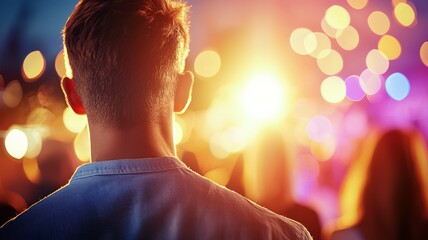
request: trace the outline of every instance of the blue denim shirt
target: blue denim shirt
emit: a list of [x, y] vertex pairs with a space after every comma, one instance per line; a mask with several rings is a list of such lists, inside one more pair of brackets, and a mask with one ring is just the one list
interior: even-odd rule
[[0, 239], [216, 239], [310, 239], [308, 232], [301, 224], [273, 213], [255, 204], [238, 194], [216, 184], [192, 171], [176, 158], [164, 157], [164, 158], [116, 160], [86, 164], [78, 168], [68, 184], [31, 207], [16, 218], [0, 228]]

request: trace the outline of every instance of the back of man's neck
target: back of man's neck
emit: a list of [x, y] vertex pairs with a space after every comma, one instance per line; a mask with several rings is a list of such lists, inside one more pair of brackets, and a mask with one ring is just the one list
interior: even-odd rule
[[162, 123], [144, 124], [118, 129], [106, 128], [96, 124], [90, 125], [91, 153], [91, 161], [94, 162], [110, 160], [127, 159], [156, 158], [155, 157], [175, 156], [175, 147], [173, 143], [173, 131], [170, 122]]

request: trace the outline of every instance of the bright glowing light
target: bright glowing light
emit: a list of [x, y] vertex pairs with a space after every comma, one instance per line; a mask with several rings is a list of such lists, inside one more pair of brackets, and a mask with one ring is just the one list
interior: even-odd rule
[[304, 39], [304, 45], [307, 53], [312, 53], [316, 48], [318, 44], [317, 41], [317, 39], [314, 33], [309, 33], [311, 34], [306, 35]]
[[[341, 55], [336, 51], [332, 49], [327, 51], [329, 51], [329, 52], [325, 57], [319, 58], [318, 57], [317, 62], [318, 66], [322, 72], [328, 75], [334, 75], [338, 73], [342, 70], [343, 66], [343, 60]], [[320, 53], [323, 54], [325, 53]]]
[[28, 140], [27, 136], [24, 132], [24, 131], [18, 128], [12, 128], [6, 133], [5, 142], [5, 147], [9, 155], [13, 157], [13, 158], [20, 159], [24, 157], [27, 151], [28, 147]]
[[74, 133], [78, 133], [82, 131], [85, 127], [87, 124], [87, 119], [86, 115], [81, 115], [77, 114], [69, 107], [68, 107], [64, 110], [63, 117], [63, 121], [66, 128], [70, 131]]
[[345, 81], [346, 89], [346, 94], [347, 98], [353, 101], [360, 101], [364, 98], [365, 94], [360, 85], [360, 77], [355, 75], [351, 75], [353, 76], [349, 76]]
[[420, 49], [420, 57], [424, 65], [428, 67], [428, 41], [423, 43]]
[[221, 66], [221, 60], [220, 55], [216, 52], [211, 50], [207, 50], [202, 52], [197, 56], [195, 60], [194, 65], [195, 72], [199, 75], [203, 77], [208, 78], [215, 76], [219, 71]]
[[390, 21], [387, 15], [384, 13], [380, 11], [375, 11], [371, 13], [368, 18], [368, 23], [369, 27], [372, 31], [374, 33], [378, 35], [382, 35], [386, 34], [389, 30], [390, 26]]
[[204, 176], [209, 179], [210, 179], [220, 185], [224, 186], [229, 182], [230, 178], [230, 174], [223, 168], [217, 168], [207, 172]]
[[321, 26], [324, 32], [325, 33], [329, 36], [333, 38], [335, 38], [338, 30], [334, 28], [331, 27], [327, 22], [325, 18], [324, 16], [321, 22]]
[[318, 160], [322, 161], [326, 161], [330, 159], [334, 154], [336, 150], [336, 141], [332, 138], [328, 138], [327, 140], [322, 143], [316, 142], [311, 142], [311, 146], [310, 147], [312, 155], [316, 157]]
[[407, 77], [400, 73], [392, 73], [387, 79], [385, 83], [385, 87], [387, 92], [389, 96], [395, 100], [400, 101], [406, 98], [408, 95], [410, 91], [410, 84], [407, 78]]
[[317, 45], [316, 46], [310, 54], [313, 57], [317, 58], [321, 58], [325, 57], [330, 53], [331, 47], [331, 42], [329, 38], [326, 34], [320, 32], [316, 32], [312, 34], [315, 36]]
[[378, 45], [378, 49], [384, 53], [389, 60], [393, 60], [398, 58], [400, 56], [401, 52], [401, 46], [399, 41], [394, 37], [390, 35], [383, 35], [379, 41]]
[[332, 28], [339, 29], [345, 29], [350, 23], [351, 18], [347, 10], [344, 8], [338, 5], [334, 5], [327, 9], [327, 10], [325, 14], [325, 18], [327, 22]]
[[362, 9], [367, 5], [368, 1], [369, 0], [347, 0], [348, 3], [352, 8], [357, 9], [357, 10]]
[[22, 97], [22, 91], [21, 84], [16, 80], [12, 80], [14, 81], [9, 82], [4, 90], [2, 97], [5, 104], [7, 106], [11, 108], [18, 106], [21, 101]]
[[336, 103], [340, 102], [345, 98], [346, 94], [346, 86], [343, 80], [339, 77], [335, 76], [332, 76], [327, 78], [322, 82], [321, 87], [321, 94], [324, 99], [328, 102], [332, 103]]
[[382, 79], [381, 75], [378, 74], [368, 69], [367, 69], [362, 72], [362, 73], [359, 78], [361, 87], [367, 95], [373, 95], [375, 94], [381, 89]]
[[36, 184], [40, 183], [41, 177], [41, 175], [37, 160], [38, 159], [28, 158], [24, 158], [22, 164], [24, 172], [28, 180], [29, 180], [33, 183]]
[[181, 125], [180, 122], [175, 120], [173, 124], [174, 132], [174, 144], [177, 145], [181, 143], [183, 139], [183, 130]]
[[341, 30], [339, 30], [336, 34], [337, 43], [345, 50], [352, 50], [356, 48], [358, 46], [359, 42], [359, 34], [357, 30], [353, 27], [349, 25], [345, 29]]
[[416, 16], [415, 12], [411, 5], [410, 4], [401, 2], [396, 5], [394, 9], [394, 15], [397, 21], [402, 25], [406, 27], [408, 27], [412, 25], [414, 23]]
[[36, 158], [39, 154], [41, 152], [42, 146], [42, 139], [41, 135], [37, 130], [33, 129], [25, 129], [24, 133], [26, 134], [28, 141], [28, 147], [26, 152], [25, 157], [30, 158]]
[[44, 58], [41, 52], [39, 51], [34, 51], [30, 53], [29, 53], [24, 60], [22, 67], [23, 75], [24, 79], [27, 81], [33, 81], [40, 77], [43, 73], [44, 72], [46, 63]]
[[229, 152], [224, 148], [222, 142], [223, 138], [221, 133], [216, 133], [218, 134], [213, 135], [210, 140], [209, 143], [210, 150], [213, 155], [217, 158], [219, 159], [223, 159], [229, 156]]
[[248, 83], [243, 90], [242, 97], [243, 104], [245, 112], [251, 119], [261, 121], [271, 120], [279, 116], [283, 113], [284, 109], [284, 90], [280, 83], [273, 76], [264, 74], [265, 75], [257, 75], [252, 78]]
[[316, 116], [310, 120], [307, 126], [307, 133], [310, 139], [317, 142], [324, 142], [326, 141], [333, 136], [333, 127], [330, 120], [327, 117], [323, 116]]
[[74, 145], [73, 143], [75, 153], [78, 159], [82, 162], [88, 162], [90, 159], [90, 145], [89, 136], [87, 128], [86, 128], [78, 134], [74, 140]]
[[62, 49], [57, 55], [55, 61], [55, 68], [57, 73], [60, 78], [64, 78], [62, 77], [66, 76], [66, 71], [64, 57], [64, 53]]
[[310, 37], [307, 39], [308, 36], [311, 36], [312, 32], [312, 31], [306, 28], [297, 28], [291, 33], [290, 38], [290, 43], [293, 50], [297, 53], [301, 55], [306, 55], [310, 53], [311, 52], [307, 50], [309, 50], [313, 51], [315, 49], [308, 49], [307, 44], [310, 44], [311, 41], [316, 41], [315, 37]]
[[367, 68], [376, 73], [381, 74], [385, 73], [388, 70], [389, 66], [389, 61], [385, 55], [380, 51], [376, 49], [372, 49], [367, 55], [366, 60], [366, 64]]

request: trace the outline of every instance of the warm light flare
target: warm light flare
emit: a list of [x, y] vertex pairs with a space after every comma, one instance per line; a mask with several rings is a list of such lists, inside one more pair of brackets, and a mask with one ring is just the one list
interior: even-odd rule
[[12, 127], [6, 134], [5, 140], [4, 141], [5, 147], [9, 155], [17, 159], [22, 159], [25, 155], [27, 151], [29, 143], [28, 140], [27, 136], [23, 130], [17, 127]]
[[32, 51], [34, 52], [29, 53], [24, 60], [22, 67], [23, 75], [25, 80], [30, 82], [35, 80], [39, 78], [43, 73], [45, 69], [46, 65], [46, 61], [41, 52], [39, 51]]

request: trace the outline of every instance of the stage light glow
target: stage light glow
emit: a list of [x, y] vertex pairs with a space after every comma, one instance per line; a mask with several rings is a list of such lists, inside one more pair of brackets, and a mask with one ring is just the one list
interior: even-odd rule
[[380, 11], [375, 11], [371, 13], [368, 18], [368, 23], [369, 27], [374, 34], [381, 35], [381, 36], [385, 34], [389, 31], [390, 27], [390, 21], [387, 15], [384, 13]]
[[324, 116], [319, 115], [314, 117], [309, 121], [309, 122], [307, 126], [307, 133], [310, 139], [314, 140], [313, 141], [321, 143], [326, 141], [333, 136], [333, 127], [331, 122], [328, 118]]
[[316, 42], [315, 37], [309, 37], [306, 41], [306, 37], [311, 35], [312, 31], [306, 28], [298, 28], [294, 30], [293, 31], [290, 36], [290, 43], [293, 50], [298, 54], [303, 55], [307, 55], [310, 53], [304, 41], [308, 42], [313, 41], [310, 39], [314, 38]]
[[255, 75], [246, 85], [243, 90], [241, 99], [245, 112], [250, 119], [258, 121], [267, 121], [272, 120], [278, 117], [283, 113], [284, 109], [284, 102], [285, 98], [284, 93], [284, 89], [283, 87], [274, 76], [266, 74], [262, 74], [258, 75]]
[[401, 54], [401, 45], [399, 41], [394, 37], [390, 35], [385, 35], [383, 36], [382, 36], [378, 43], [378, 49], [384, 53], [389, 60], [393, 60], [398, 58]]
[[89, 162], [90, 158], [90, 142], [89, 137], [88, 130], [89, 129], [85, 128], [75, 137], [73, 144], [75, 153], [78, 159], [82, 162]]
[[362, 9], [367, 5], [368, 1], [369, 0], [347, 0], [348, 4], [353, 8], [358, 10]]
[[59, 77], [62, 78], [66, 76], [66, 71], [64, 57], [64, 53], [62, 49], [57, 55], [55, 61], [55, 69]]
[[323, 30], [323, 32], [332, 38], [335, 38], [338, 31], [338, 29], [336, 29], [330, 26], [327, 22], [325, 18], [324, 16], [321, 22], [321, 26]]
[[345, 29], [350, 23], [351, 19], [349, 14], [347, 10], [341, 6], [337, 5], [334, 5], [327, 9], [327, 10], [325, 14], [325, 18], [327, 23], [333, 28], [338, 29]]
[[221, 60], [220, 55], [216, 52], [212, 50], [208, 50], [201, 52], [196, 58], [194, 64], [194, 68], [196, 73], [200, 76], [206, 78], [210, 78], [216, 75], [219, 71], [221, 67]]
[[346, 86], [344, 82], [340, 77], [336, 76], [330, 76], [323, 81], [321, 85], [321, 94], [324, 100], [330, 103], [338, 103], [342, 101], [345, 98], [346, 94]]
[[406, 98], [408, 95], [410, 91], [410, 84], [407, 78], [407, 77], [400, 73], [392, 73], [387, 79], [385, 83], [385, 87], [388, 94], [391, 98], [395, 100], [400, 101]]
[[45, 69], [46, 62], [41, 52], [39, 51], [34, 51], [30, 53], [29, 53], [24, 60], [22, 67], [22, 69], [24, 80], [30, 82], [35, 80], [39, 78], [43, 73]]
[[355, 75], [354, 75], [347, 77], [345, 81], [346, 89], [346, 94], [347, 98], [353, 101], [360, 101], [364, 98], [365, 94], [365, 93], [361, 87], [360, 84], [360, 77]]
[[397, 21], [403, 26], [408, 27], [412, 25], [415, 21], [416, 17], [416, 14], [414, 10], [410, 4], [402, 2], [399, 2], [394, 8], [394, 15]]
[[86, 115], [82, 115], [76, 114], [70, 107], [66, 107], [63, 113], [63, 121], [65, 126], [70, 132], [77, 133], [81, 132], [85, 127], [87, 124], [87, 119]]
[[367, 55], [366, 58], [366, 64], [367, 68], [374, 72], [378, 74], [382, 74], [386, 72], [388, 70], [389, 66], [389, 61], [385, 55], [380, 51], [376, 49], [372, 49]]
[[422, 61], [424, 65], [428, 67], [428, 41], [427, 41], [423, 43], [420, 49], [420, 55], [421, 61]]
[[329, 38], [326, 34], [320, 32], [316, 32], [312, 34], [315, 36], [317, 44], [315, 49], [310, 53], [311, 56], [315, 58], [321, 58], [325, 57], [330, 53], [331, 47], [331, 42]]
[[352, 50], [356, 48], [358, 46], [359, 42], [359, 35], [358, 31], [352, 26], [350, 25], [345, 28], [346, 29], [339, 30], [336, 34], [336, 39], [338, 44], [345, 50]]
[[[343, 66], [343, 60], [341, 55], [335, 50], [331, 49], [328, 53], [325, 57], [319, 58], [318, 57], [317, 62], [318, 66], [322, 72], [328, 75], [334, 75], [338, 73], [342, 70]], [[324, 54], [323, 52], [319, 54]]]
[[4, 142], [6, 150], [10, 156], [11, 156], [16, 159], [22, 159], [25, 155], [27, 151], [28, 147], [28, 140], [27, 136], [23, 130], [17, 127], [12, 127], [6, 134], [6, 136]]
[[368, 95], [372, 95], [376, 94], [381, 88], [382, 80], [382, 76], [374, 72], [369, 69], [365, 69], [361, 74], [359, 79], [360, 85], [364, 92]]
[[2, 95], [3, 101], [5, 104], [7, 106], [11, 108], [18, 106], [22, 99], [22, 95], [23, 95], [21, 84], [17, 81], [19, 80], [13, 80], [7, 84]]

